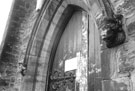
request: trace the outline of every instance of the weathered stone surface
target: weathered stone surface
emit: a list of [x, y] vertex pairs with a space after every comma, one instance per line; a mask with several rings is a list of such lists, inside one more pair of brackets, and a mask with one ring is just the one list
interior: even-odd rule
[[49, 4], [49, 7], [46, 12], [48, 13], [45, 15], [45, 18], [49, 21], [50, 21], [54, 13], [56, 8], [57, 8], [59, 3], [58, 2], [57, 0], [53, 0], [53, 3], [52, 1], [50, 6]]
[[[57, 10], [60, 0], [52, 0], [48, 9], [47, 10], [42, 23], [37, 34], [36, 35], [31, 35], [33, 26], [37, 17], [38, 12], [33, 11], [35, 7], [36, 0], [16, 0], [16, 2], [13, 11], [8, 29], [8, 36], [5, 41], [6, 41], [2, 50], [3, 50], [1, 57], [0, 66], [0, 73], [1, 71], [0, 78], [1, 78], [0, 82], [1, 88], [0, 86], [0, 91], [4, 88], [6, 88], [10, 91], [22, 91], [21, 87], [25, 91], [31, 91], [35, 90], [35, 91], [39, 90], [44, 91], [45, 87], [47, 72], [48, 62], [51, 50], [52, 49], [47, 49], [54, 43], [51, 43], [52, 34], [57, 31], [53, 31], [56, 26], [59, 29], [56, 25], [60, 25], [61, 23], [57, 24], [61, 15], [66, 7], [67, 7], [67, 3], [60, 8], [58, 18], [53, 20], [51, 24], [55, 26], [51, 25], [49, 34], [46, 36], [43, 34], [48, 31], [47, 27], [49, 23], [52, 19], [54, 15]], [[113, 49], [106, 49], [103, 42], [102, 52], [101, 56], [103, 56], [100, 60], [100, 48], [99, 41], [98, 37], [100, 32], [97, 27], [95, 19], [102, 13], [96, 4], [93, 4], [91, 13], [93, 14], [93, 18], [90, 14], [90, 22], [89, 26], [90, 30], [89, 42], [90, 42], [89, 47], [89, 62], [88, 67], [89, 85], [89, 89], [93, 91], [101, 91], [101, 80], [102, 82], [102, 91], [135, 91], [135, 46], [134, 48], [135, 42], [135, 16], [134, 18], [135, 12], [135, 0], [111, 0], [112, 5], [113, 3], [114, 10], [116, 14], [123, 14], [125, 18], [127, 30], [126, 30], [128, 37], [126, 43], [120, 46]], [[17, 70], [19, 69], [18, 62], [23, 64], [25, 55], [27, 56], [29, 61], [28, 66], [27, 75], [23, 78], [21, 74]], [[32, 44], [30, 54], [26, 54], [28, 43], [31, 36], [35, 36], [34, 42]], [[87, 64], [79, 63], [83, 69], [80, 68], [81, 73], [85, 74], [87, 77], [87, 67], [86, 69]], [[85, 77], [81, 76], [85, 83], [80, 85], [84, 88], [88, 88], [82, 86], [86, 86], [87, 81]], [[92, 5], [94, 0], [89, 1], [87, 0], [82, 0], [88, 5]], [[84, 46], [84, 54], [85, 54], [86, 50], [86, 46], [84, 42], [83, 48]], [[46, 41], [44, 41], [44, 37], [47, 37]], [[42, 42], [46, 42], [43, 45], [43, 49], [42, 46]], [[98, 22], [98, 26], [99, 26], [101, 22]], [[83, 55], [84, 58], [86, 58], [86, 55]], [[66, 2], [73, 2], [71, 0]], [[101, 71], [103, 76], [101, 78]], [[81, 59], [85, 61], [87, 60]], [[85, 39], [84, 40], [86, 43]], [[41, 51], [41, 56], [40, 54]], [[102, 66], [102, 70], [101, 69]]]
[[110, 80], [103, 80], [102, 83], [102, 91], [132, 91], [129, 86], [130, 82], [125, 82], [130, 80], [127, 78], [124, 79], [120, 78], [122, 79], [118, 79], [123, 81], [119, 82]]
[[110, 0], [114, 7], [115, 11], [115, 13], [117, 13], [121, 14], [121, 13], [125, 15], [126, 17], [130, 16], [135, 9], [135, 1], [133, 0]]
[[[33, 5], [34, 7], [35, 0], [31, 1], [33, 2], [28, 2], [31, 0], [16, 0], [14, 4], [13, 5], [13, 11], [10, 17], [9, 24], [7, 30], [7, 35], [6, 35], [4, 44], [1, 55], [0, 62], [0, 67], [3, 69], [0, 69], [1, 71], [0, 75], [0, 79], [6, 84], [4, 85], [3, 83], [3, 87], [6, 89], [3, 91], [17, 91], [19, 90], [20, 80], [22, 80], [19, 75], [21, 74], [17, 71], [19, 66], [18, 67], [18, 62], [20, 62], [20, 60], [23, 60], [21, 55], [25, 55], [20, 53], [22, 53], [21, 45], [22, 47], [24, 43], [29, 41], [23, 41], [21, 40], [25, 37], [23, 36], [24, 32], [26, 36], [27, 33], [26, 32], [28, 28], [30, 32], [31, 31], [30, 27], [31, 28], [33, 24], [32, 21], [34, 21], [34, 18], [35, 17], [31, 16], [33, 14], [30, 12], [34, 10]], [[26, 3], [28, 3], [33, 6], [31, 7], [30, 7], [26, 9], [25, 6]], [[28, 25], [26, 29], [26, 27], [24, 29], [22, 25], [27, 26], [25, 25]], [[31, 25], [30, 25], [27, 23], [31, 21]], [[33, 18], [29, 18], [32, 17], [34, 17]], [[30, 34], [29, 32], [28, 34]], [[2, 86], [2, 84], [0, 85]], [[1, 86], [0, 88], [1, 90]], [[26, 48], [25, 49], [26, 51]]]
[[[128, 25], [128, 34], [132, 36], [132, 35], [135, 36], [135, 22], [132, 22]], [[135, 19], [133, 20], [135, 21]]]
[[[103, 79], [105, 79], [102, 84], [103, 86], [103, 91], [134, 91], [135, 89], [134, 75], [135, 63], [135, 51], [134, 53], [135, 47], [134, 48], [135, 42], [135, 38], [134, 33], [135, 35], [134, 28], [134, 20], [135, 22], [134, 13], [135, 13], [134, 8], [134, 1], [132, 0], [111, 0], [111, 2], [113, 5], [115, 10], [114, 10], [116, 14], [123, 14], [125, 19], [125, 23], [124, 24], [125, 28], [124, 28], [127, 34], [127, 39], [124, 44], [115, 48], [109, 49], [102, 49], [103, 53], [101, 55], [102, 59], [101, 59], [103, 63], [102, 64]], [[120, 8], [120, 13], [119, 11]]]

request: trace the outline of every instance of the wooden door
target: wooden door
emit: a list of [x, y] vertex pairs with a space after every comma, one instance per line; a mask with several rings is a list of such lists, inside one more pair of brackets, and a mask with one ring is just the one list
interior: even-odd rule
[[71, 18], [66, 27], [59, 42], [55, 55], [51, 72], [50, 76], [49, 87], [49, 91], [87, 91], [87, 52], [87, 43], [88, 45], [87, 38], [87, 29], [88, 31], [87, 24], [87, 13], [83, 11], [76, 11]]

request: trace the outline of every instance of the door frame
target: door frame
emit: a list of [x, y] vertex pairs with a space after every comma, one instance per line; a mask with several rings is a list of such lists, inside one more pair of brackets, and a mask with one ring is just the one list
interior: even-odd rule
[[50, 72], [51, 72], [54, 60], [57, 48], [60, 41], [62, 35], [67, 25], [71, 18], [74, 13], [74, 12], [79, 11], [86, 11], [84, 9], [78, 6], [74, 5], [68, 5], [68, 6], [64, 11], [63, 13], [65, 14], [61, 16], [60, 20], [64, 20], [62, 21], [58, 21], [63, 23], [60, 24], [60, 26], [59, 31], [57, 33], [55, 37], [55, 41], [53, 43], [52, 49], [51, 50], [50, 57], [48, 65], [47, 75], [46, 79], [47, 77], [46, 86], [46, 90], [44, 91], [49, 91], [48, 88], [49, 90], [48, 86], [49, 88], [49, 82]]
[[[54, 57], [50, 55], [55, 51], [55, 46], [53, 49], [53, 46], [57, 45], [56, 38], [57, 35], [58, 37], [58, 33], [62, 33], [61, 28], [61, 27], [64, 28], [62, 24], [67, 23], [63, 21], [65, 21], [65, 18], [70, 17], [69, 14], [66, 14], [68, 8], [70, 13], [74, 9], [81, 9], [89, 13], [91, 10], [90, 11], [90, 6], [87, 6], [89, 5], [83, 2], [85, 1], [71, 0], [48, 0], [48, 3], [44, 2], [43, 6], [40, 11], [36, 18], [36, 22], [32, 25], [34, 25], [32, 31], [27, 47], [27, 49], [25, 55], [25, 59], [27, 66], [27, 71], [26, 78], [24, 78], [23, 84], [21, 88], [25, 91], [29, 90], [30, 91], [36, 91], [38, 90], [43, 91], [47, 91], [48, 77], [48, 73], [49, 67], [51, 64], [51, 58]], [[59, 41], [59, 38], [57, 38], [57, 41]], [[48, 11], [52, 11], [48, 13]], [[52, 7], [53, 6], [55, 7]], [[68, 19], [67, 20], [68, 22]]]

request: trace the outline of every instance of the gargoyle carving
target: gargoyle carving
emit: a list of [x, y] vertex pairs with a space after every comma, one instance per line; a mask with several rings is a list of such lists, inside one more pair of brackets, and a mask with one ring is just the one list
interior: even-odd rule
[[125, 31], [124, 31], [122, 22], [123, 16], [121, 15], [115, 15], [114, 18], [105, 18], [103, 22], [104, 22], [102, 29], [101, 35], [102, 39], [106, 42], [106, 46], [109, 48], [115, 47], [124, 43], [126, 38], [126, 36]]

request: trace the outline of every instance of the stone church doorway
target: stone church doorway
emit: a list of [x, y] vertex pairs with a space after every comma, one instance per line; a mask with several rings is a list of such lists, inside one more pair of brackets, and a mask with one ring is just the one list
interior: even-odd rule
[[79, 10], [78, 10], [74, 12], [71, 18], [66, 26], [62, 35], [60, 39], [56, 50], [55, 55], [52, 62], [53, 62], [49, 73], [48, 87], [48, 91], [87, 91], [88, 84], [87, 80], [87, 72], [88, 54], [88, 15], [85, 11]]

